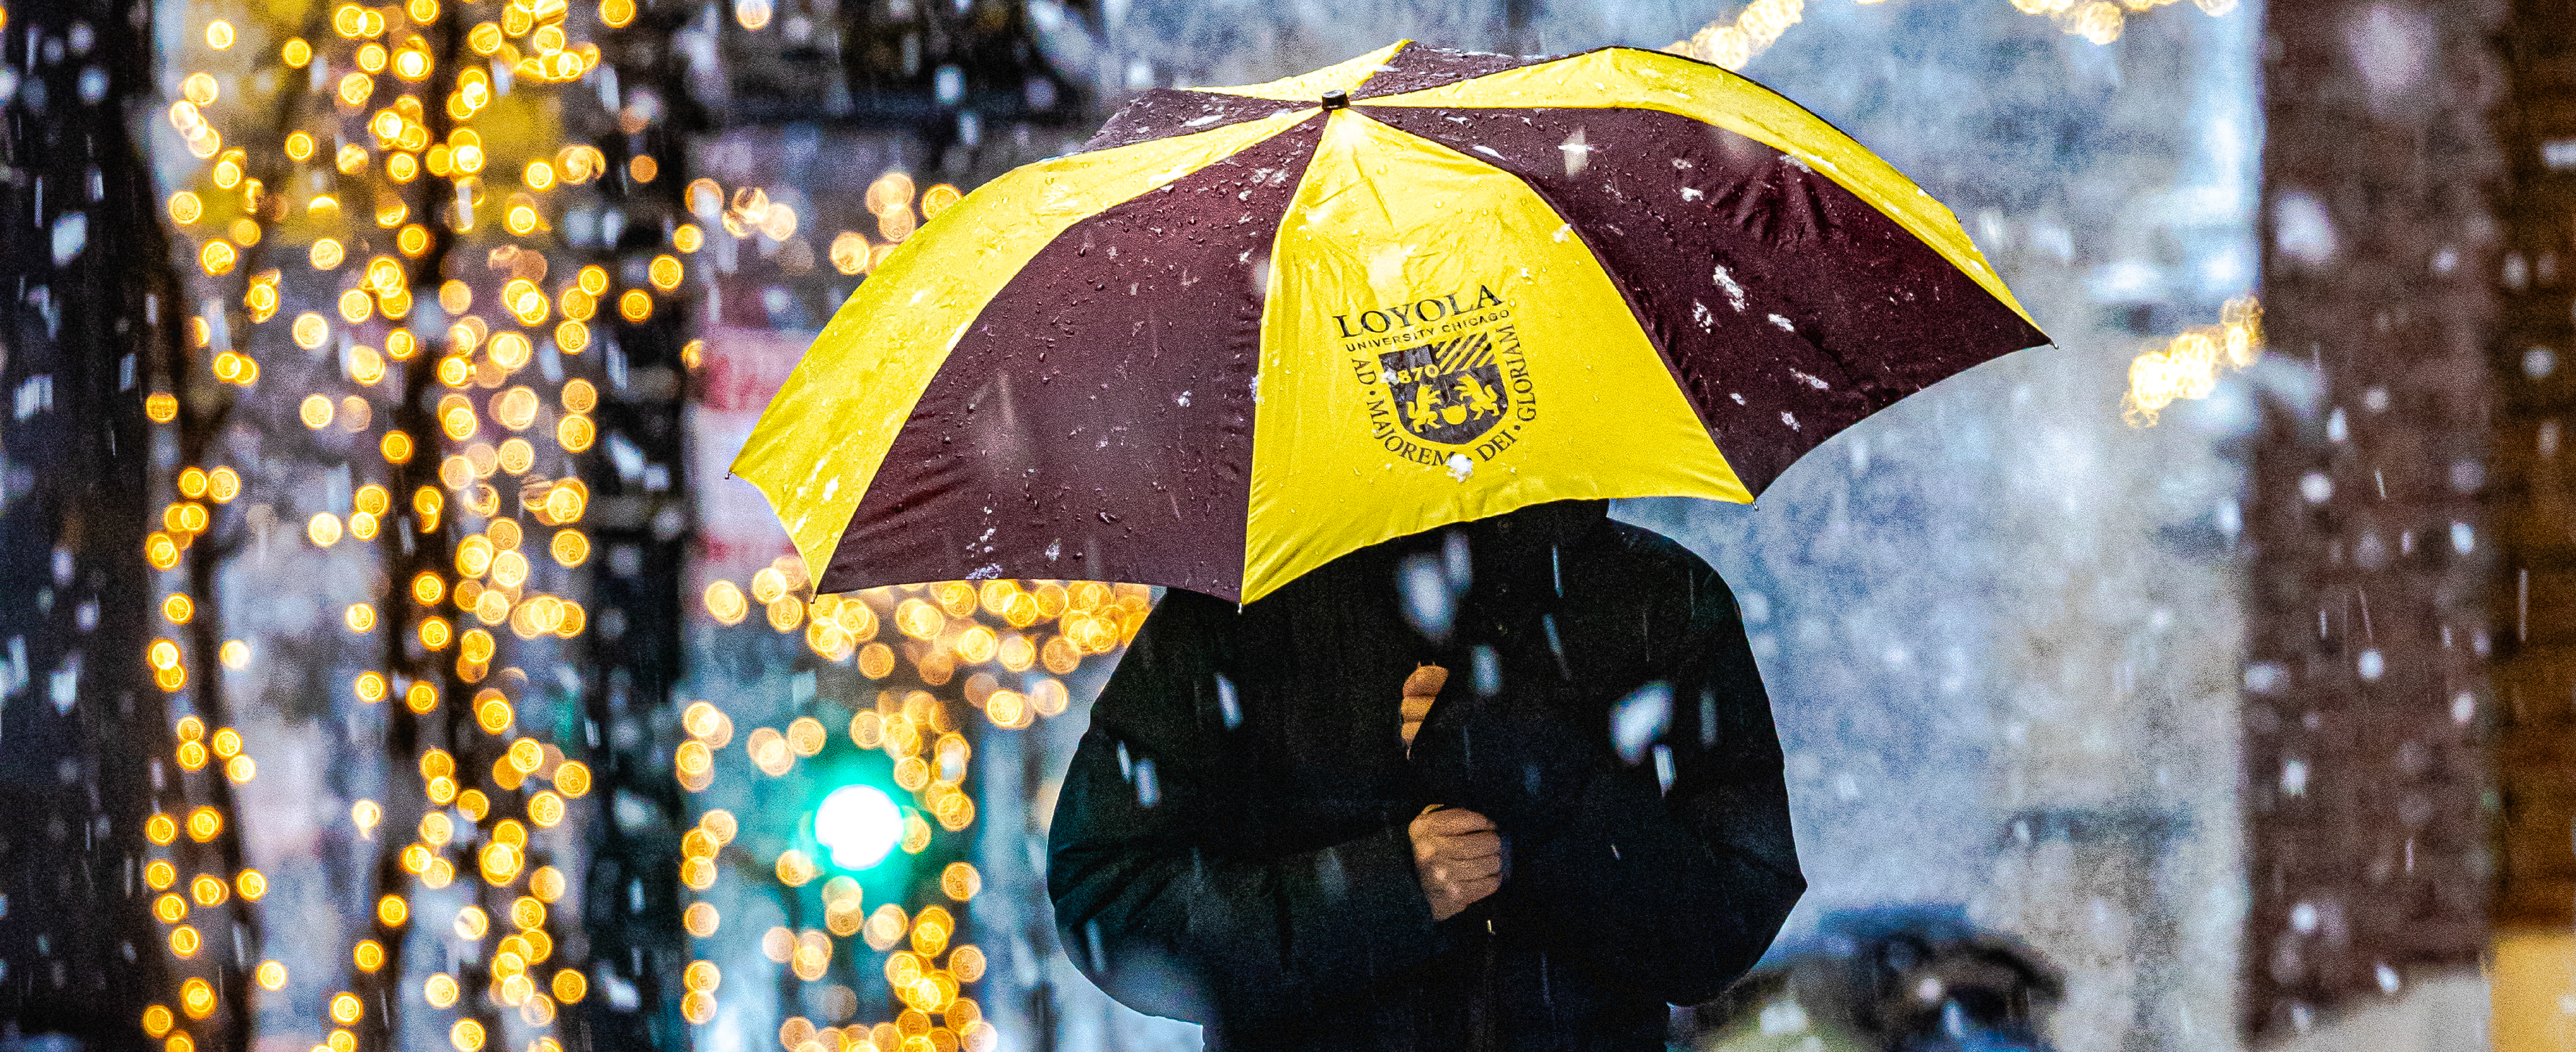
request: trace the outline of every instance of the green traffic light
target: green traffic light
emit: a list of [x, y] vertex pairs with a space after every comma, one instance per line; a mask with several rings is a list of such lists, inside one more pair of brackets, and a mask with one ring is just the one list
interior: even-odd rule
[[812, 816], [815, 840], [830, 853], [833, 865], [848, 870], [863, 870], [879, 864], [900, 841], [905, 827], [902, 814], [886, 793], [871, 784], [846, 785], [828, 794]]

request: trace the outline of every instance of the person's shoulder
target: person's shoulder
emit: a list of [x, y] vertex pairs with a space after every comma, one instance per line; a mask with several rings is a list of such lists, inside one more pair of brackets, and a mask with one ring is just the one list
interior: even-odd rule
[[1703, 616], [1739, 617], [1731, 587], [1705, 560], [1679, 543], [1654, 531], [1608, 519], [1585, 537], [1586, 560], [1580, 575], [1596, 600], [1686, 611], [1691, 619]]
[[1175, 587], [1165, 589], [1151, 611], [1157, 615], [1169, 610], [1175, 619], [1186, 618], [1231, 617], [1240, 609], [1236, 602], [1200, 592]]
[[1587, 536], [1588, 545], [1598, 557], [1622, 566], [1629, 572], [1651, 579], [1714, 578], [1716, 573], [1703, 559], [1680, 544], [1656, 532], [1626, 523], [1606, 519]]
[[1240, 615], [1240, 607], [1230, 600], [1179, 588], [1167, 588], [1159, 599], [1155, 601], [1138, 636], [1138, 641], [1151, 646], [1198, 646], [1225, 635]]

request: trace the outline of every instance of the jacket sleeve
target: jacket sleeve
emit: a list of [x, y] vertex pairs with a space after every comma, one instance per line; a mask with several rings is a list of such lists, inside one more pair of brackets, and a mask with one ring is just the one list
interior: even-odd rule
[[1693, 1004], [1717, 996], [1765, 952], [1805, 887], [1793, 844], [1780, 749], [1768, 702], [1732, 597], [1722, 580], [1701, 565], [1685, 633], [1670, 672], [1667, 727], [1632, 767], [1611, 756], [1592, 766], [1560, 831], [1514, 850], [1512, 889], [1539, 940], [1585, 957], [1671, 1004]]
[[1174, 591], [1148, 620], [1100, 697], [1060, 792], [1050, 831], [1049, 890], [1068, 957], [1105, 992], [1137, 1011], [1230, 1028], [1276, 1029], [1339, 1000], [1369, 997], [1389, 978], [1429, 959], [1437, 948], [1429, 908], [1414, 872], [1406, 829], [1392, 825], [1325, 848], [1267, 854], [1242, 850], [1240, 828], [1255, 769], [1228, 754], [1228, 722], [1219, 693], [1221, 622], [1231, 605]]

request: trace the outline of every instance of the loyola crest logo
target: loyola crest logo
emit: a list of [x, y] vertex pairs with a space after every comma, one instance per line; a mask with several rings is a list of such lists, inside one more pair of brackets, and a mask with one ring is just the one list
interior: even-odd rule
[[1491, 335], [1478, 331], [1441, 343], [1381, 353], [1382, 379], [1394, 399], [1397, 419], [1405, 431], [1422, 440], [1447, 445], [1468, 445], [1508, 418], [1511, 403]]
[[1490, 460], [1517, 444], [1538, 416], [1537, 395], [1508, 303], [1482, 284], [1470, 294], [1463, 291], [1357, 314], [1357, 331], [1352, 330], [1352, 316], [1335, 316], [1353, 379], [1358, 383], [1371, 437], [1389, 453], [1408, 462], [1444, 468], [1463, 481], [1475, 462]]

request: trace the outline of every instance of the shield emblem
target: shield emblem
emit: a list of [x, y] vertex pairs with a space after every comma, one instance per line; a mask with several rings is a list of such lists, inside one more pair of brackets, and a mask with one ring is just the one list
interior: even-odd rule
[[1469, 445], [1505, 419], [1511, 406], [1490, 333], [1475, 332], [1447, 341], [1381, 353], [1382, 378], [1394, 399], [1397, 420], [1408, 433], [1423, 441], [1451, 446]]

